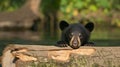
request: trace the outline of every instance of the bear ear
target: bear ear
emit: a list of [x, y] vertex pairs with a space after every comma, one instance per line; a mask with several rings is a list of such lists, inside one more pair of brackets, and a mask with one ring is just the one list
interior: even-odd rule
[[59, 26], [61, 30], [63, 30], [70, 25], [65, 21], [64, 20], [60, 21], [60, 22]]
[[92, 22], [88, 22], [85, 26], [85, 27], [88, 31], [92, 32], [94, 28], [94, 23]]

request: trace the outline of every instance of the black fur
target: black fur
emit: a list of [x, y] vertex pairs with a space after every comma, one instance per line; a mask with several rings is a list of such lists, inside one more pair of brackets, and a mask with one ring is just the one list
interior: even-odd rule
[[[62, 40], [57, 42], [57, 46], [64, 47], [69, 46], [75, 49], [80, 48], [78, 47], [83, 46], [88, 43], [90, 37], [90, 33], [92, 32], [94, 28], [94, 24], [92, 22], [88, 21], [88, 22], [85, 26], [83, 25], [79, 22], [80, 23], [69, 24], [65, 21], [61, 21], [59, 25], [60, 28], [62, 32], [61, 39]], [[74, 36], [77, 38], [73, 38], [77, 40], [73, 40], [71, 41], [72, 36]], [[78, 44], [76, 46], [76, 43], [81, 43], [80, 45]], [[72, 43], [72, 45], [69, 44]], [[78, 38], [79, 36], [79, 40]], [[80, 42], [79, 41], [80, 39]]]

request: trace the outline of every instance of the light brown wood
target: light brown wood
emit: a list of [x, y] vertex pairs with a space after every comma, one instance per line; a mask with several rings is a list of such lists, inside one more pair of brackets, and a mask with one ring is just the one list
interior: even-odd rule
[[[85, 66], [92, 66], [98, 64], [96, 65], [107, 67], [109, 67], [105, 64], [108, 64], [109, 66], [109, 62], [114, 64], [114, 66], [118, 66], [118, 65], [120, 61], [120, 52], [118, 52], [120, 49], [120, 47], [91, 47], [83, 46], [78, 49], [73, 49], [69, 47], [62, 48], [54, 46], [50, 46], [34, 45], [24, 45], [14, 44], [9, 45], [11, 46], [6, 47], [3, 53], [2, 60], [2, 66], [5, 67], [16, 67], [16, 66], [20, 67], [21, 64], [24, 65], [27, 63], [25, 62], [50, 62], [48, 61], [53, 60], [59, 62], [70, 62], [71, 57], [74, 57], [80, 61], [81, 59], [85, 59], [81, 61], [83, 62], [83, 61], [85, 62]], [[80, 57], [75, 57], [78, 56]]]
[[9, 50], [5, 52], [3, 57], [2, 58], [2, 67], [15, 67], [15, 63], [13, 63], [14, 57], [10, 52], [12, 51], [10, 50]]
[[[44, 46], [40, 45], [42, 46], [38, 45], [21, 45], [13, 44], [15, 45], [11, 45], [5, 48], [3, 55], [2, 61], [2, 65], [3, 67], [7, 67], [6, 64], [6, 62], [8, 66], [9, 65], [13, 67], [15, 66], [15, 63], [13, 63], [13, 62], [15, 58], [19, 58], [18, 60], [20, 60], [24, 62], [30, 61], [34, 61], [47, 62], [49, 61], [50, 58], [51, 59], [64, 62], [69, 61], [71, 53], [72, 54], [86, 55], [90, 55], [95, 52], [95, 49], [93, 48], [87, 48], [75, 49], [75, 50], [69, 47], [62, 48], [53, 46]], [[41, 57], [46, 58], [41, 60]], [[8, 61], [5, 60], [9, 59], [8, 60]], [[48, 60], [44, 60], [46, 59], [47, 59]], [[16, 62], [17, 60], [15, 61]]]

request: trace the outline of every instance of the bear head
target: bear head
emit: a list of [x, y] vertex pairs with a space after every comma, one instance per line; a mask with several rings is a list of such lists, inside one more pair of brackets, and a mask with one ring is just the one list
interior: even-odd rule
[[82, 46], [88, 42], [90, 35], [90, 34], [93, 30], [94, 29], [94, 25], [93, 22], [88, 21], [88, 22], [85, 26], [83, 25], [79, 22], [80, 23], [69, 24], [65, 21], [64, 20], [60, 22], [59, 26], [62, 31], [62, 39], [71, 47], [75, 49], [80, 48], [78, 47]]

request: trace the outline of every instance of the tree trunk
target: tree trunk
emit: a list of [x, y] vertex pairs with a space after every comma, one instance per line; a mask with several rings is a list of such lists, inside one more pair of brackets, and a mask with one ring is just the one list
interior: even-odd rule
[[[60, 5], [61, 0], [53, 0], [55, 1], [50, 0], [44, 1], [46, 0], [42, 0], [41, 6], [43, 7], [42, 12], [43, 10], [44, 18], [44, 22], [43, 27], [44, 25], [43, 30], [44, 28], [44, 33], [45, 35], [44, 36], [47, 36], [48, 39], [48, 37], [53, 38], [57, 37], [58, 33], [57, 34], [58, 30], [58, 22], [57, 24], [58, 20], [58, 12]], [[46, 38], [47, 37], [45, 37], [45, 38]]]
[[10, 29], [12, 26], [12, 30], [16, 28], [21, 28], [19, 29], [25, 28], [30, 29], [35, 22], [33, 21], [40, 19], [39, 6], [41, 0], [27, 0], [25, 4], [19, 9], [15, 11], [11, 12], [4, 12], [0, 13], [0, 28], [5, 28]]
[[[39, 36], [40, 33], [38, 33], [38, 23], [39, 25], [42, 19], [41, 14], [39, 11], [39, 6], [41, 2], [41, 0], [26, 0], [25, 4], [19, 9], [15, 11], [11, 12], [6, 12], [0, 13], [0, 30], [4, 31], [0, 34], [0, 38], [5, 38], [7, 39], [12, 38], [16, 38], [31, 40], [31, 39], [33, 40], [38, 40], [40, 39]], [[17, 32], [17, 36], [16, 34]], [[31, 38], [30, 36], [31, 34]], [[24, 35], [26, 36], [23, 36]], [[22, 35], [22, 38], [21, 37]], [[36, 38], [37, 36], [37, 39]]]

